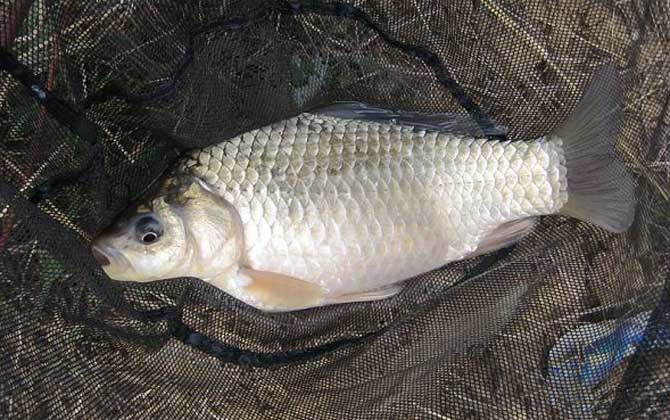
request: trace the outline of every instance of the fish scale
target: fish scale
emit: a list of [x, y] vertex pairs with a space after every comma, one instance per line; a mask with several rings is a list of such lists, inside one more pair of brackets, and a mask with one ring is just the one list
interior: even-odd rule
[[181, 162], [179, 172], [201, 178], [237, 209], [244, 227], [247, 261], [256, 269], [283, 273], [321, 285], [333, 294], [359, 290], [363, 280], [370, 290], [401, 281], [465, 256], [474, 251], [481, 240], [499, 224], [530, 216], [555, 213], [567, 200], [565, 169], [560, 140], [542, 138], [529, 142], [507, 142], [470, 138], [403, 125], [330, 117], [306, 113], [293, 118], [266, 126], [196, 152]]

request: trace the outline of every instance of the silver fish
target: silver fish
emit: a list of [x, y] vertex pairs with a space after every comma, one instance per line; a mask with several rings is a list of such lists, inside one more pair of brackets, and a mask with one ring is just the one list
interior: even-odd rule
[[613, 232], [622, 232], [631, 225], [635, 211], [634, 183], [629, 171], [613, 154], [622, 99], [622, 86], [613, 66], [601, 68], [579, 105], [565, 123], [546, 136], [523, 142], [498, 141], [468, 135], [467, 120], [452, 114], [397, 113], [356, 103], [339, 104], [250, 131], [227, 141], [195, 151], [184, 158], [153, 200], [138, 207], [134, 215], [94, 241], [93, 251], [111, 279], [141, 282], [185, 276], [200, 278], [248, 304], [265, 311], [289, 311], [330, 304], [388, 298], [400, 291], [403, 281], [455, 261], [496, 250], [519, 241], [533, 229], [538, 215], [564, 214], [587, 221]]

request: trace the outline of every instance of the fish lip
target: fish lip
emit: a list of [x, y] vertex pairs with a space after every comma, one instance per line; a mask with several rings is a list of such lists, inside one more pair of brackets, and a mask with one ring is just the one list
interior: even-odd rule
[[111, 268], [113, 260], [115, 263], [114, 271], [118, 271], [120, 267], [122, 272], [123, 271], [127, 270], [130, 264], [123, 254], [107, 247], [103, 245], [94, 243], [91, 248], [93, 256], [95, 257], [98, 262], [103, 268], [107, 267], [106, 271]]
[[111, 261], [110, 259], [101, 248], [96, 245], [93, 245], [91, 251], [94, 257], [98, 263], [102, 266], [107, 266], [111, 265]]

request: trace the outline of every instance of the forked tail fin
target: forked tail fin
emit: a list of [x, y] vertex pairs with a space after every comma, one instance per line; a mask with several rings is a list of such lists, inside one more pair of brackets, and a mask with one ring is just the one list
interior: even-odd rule
[[586, 93], [568, 119], [551, 134], [562, 139], [566, 163], [568, 200], [559, 213], [593, 223], [612, 232], [622, 232], [629, 228], [634, 218], [636, 204], [634, 180], [627, 167], [617, 158], [614, 147], [618, 132], [623, 103], [623, 84], [616, 68], [611, 64], [607, 64], [598, 71]]

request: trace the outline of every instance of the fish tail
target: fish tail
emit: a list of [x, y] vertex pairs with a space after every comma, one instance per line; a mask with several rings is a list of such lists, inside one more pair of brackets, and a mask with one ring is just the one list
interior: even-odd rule
[[620, 121], [623, 102], [623, 84], [616, 68], [611, 64], [607, 64], [598, 71], [586, 93], [568, 119], [551, 134], [562, 139], [566, 167], [568, 200], [559, 213], [593, 223], [609, 231], [618, 233], [626, 230], [632, 224], [635, 214], [635, 183], [629, 170], [616, 156], [615, 147]]

